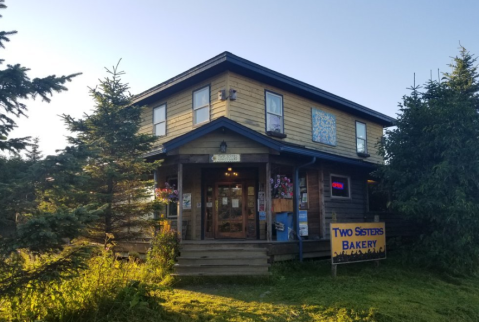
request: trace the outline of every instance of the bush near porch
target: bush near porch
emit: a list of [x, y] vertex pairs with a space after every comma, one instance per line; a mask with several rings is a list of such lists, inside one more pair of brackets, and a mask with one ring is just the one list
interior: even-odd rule
[[90, 268], [75, 279], [54, 285], [42, 292], [32, 290], [32, 294], [16, 307], [8, 307], [9, 299], [0, 303], [0, 320], [87, 321], [284, 321], [479, 321], [479, 277], [453, 277], [401, 266], [399, 260], [389, 259], [376, 268], [372, 262], [339, 266], [336, 280], [331, 278], [329, 261], [320, 261], [277, 263], [271, 267], [272, 275], [268, 278], [192, 278], [177, 280], [168, 278], [160, 282], [148, 272], [148, 264], [114, 262], [103, 257], [94, 257], [90, 263]]

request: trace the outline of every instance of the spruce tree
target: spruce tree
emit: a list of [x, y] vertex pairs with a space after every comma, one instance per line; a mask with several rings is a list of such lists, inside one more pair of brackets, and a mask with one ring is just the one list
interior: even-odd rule
[[[0, 69], [0, 151], [4, 151], [17, 152], [26, 148], [30, 137], [18, 138], [9, 138], [9, 133], [17, 127], [14, 117], [26, 116], [27, 107], [23, 100], [39, 97], [46, 102], [50, 102], [50, 96], [55, 92], [59, 93], [67, 90], [64, 84], [71, 81], [74, 77], [80, 75], [80, 73], [57, 77], [53, 75], [42, 78], [29, 79], [28, 74], [29, 69], [18, 64], [8, 64], [5, 69]], [[10, 36], [16, 34], [18, 31], [0, 31], [0, 48], [5, 49], [5, 43], [10, 41]], [[0, 9], [5, 9], [4, 0], [0, 0]], [[0, 59], [0, 65], [4, 63], [4, 59]]]
[[114, 238], [116, 241], [134, 237], [139, 234], [146, 223], [145, 216], [153, 211], [154, 203], [152, 199], [154, 186], [151, 175], [157, 164], [145, 162], [143, 155], [150, 150], [156, 138], [152, 135], [139, 133], [141, 120], [141, 107], [131, 104], [132, 97], [128, 91], [129, 86], [121, 81], [121, 76], [125, 73], [118, 71], [118, 65], [106, 70], [109, 76], [100, 81], [99, 86], [89, 90], [95, 104], [93, 112], [82, 119], [75, 119], [67, 115], [63, 115], [64, 120], [70, 130], [75, 136], [69, 138], [69, 142], [76, 148], [89, 152], [83, 167], [83, 172], [88, 178], [82, 188], [84, 193], [88, 198], [88, 204], [104, 208], [99, 220], [89, 231], [88, 238], [93, 241], [106, 243], [107, 239]]
[[385, 140], [381, 148], [387, 164], [379, 171], [383, 185], [392, 195], [392, 208], [415, 222], [418, 233], [410, 258], [415, 262], [446, 271], [463, 273], [476, 271], [479, 267], [479, 203], [479, 141], [479, 128], [478, 99], [479, 87], [477, 70], [474, 64], [476, 60], [468, 51], [461, 47], [460, 55], [454, 58], [451, 73], [445, 73], [442, 81], [429, 81], [422, 92], [420, 88], [413, 88], [411, 95], [404, 97], [395, 129], [387, 131]]
[[26, 153], [25, 154], [27, 160], [32, 162], [36, 162], [42, 159], [43, 158], [43, 154], [42, 156], [39, 145], [40, 140], [37, 136], [33, 139], [33, 143], [31, 143], [30, 147]]
[[[38, 208], [37, 200], [40, 183], [45, 182], [46, 165], [42, 159], [36, 141], [25, 159], [17, 155], [11, 158], [0, 156], [0, 224], [2, 228], [0, 232], [0, 297], [13, 293], [27, 285], [31, 288], [48, 286], [50, 280], [72, 276], [82, 265], [88, 247], [65, 244], [65, 238], [73, 239], [79, 236], [89, 222], [95, 218], [95, 213], [81, 207], [74, 209], [58, 209], [54, 212], [45, 212]], [[58, 77], [54, 75], [31, 80], [27, 74], [29, 69], [18, 64], [8, 64], [5, 69], [0, 69], [0, 152], [6, 151], [16, 153], [25, 149], [30, 145], [29, 138], [8, 138], [16, 126], [15, 117], [26, 116], [27, 108], [25, 100], [39, 97], [48, 103], [53, 92], [61, 92], [68, 89], [63, 85], [79, 74]], [[0, 47], [5, 49], [5, 44], [16, 31], [0, 31]], [[30, 262], [24, 260], [29, 255], [38, 259]], [[0, 0], [0, 9], [6, 8], [4, 0]], [[0, 58], [0, 65], [5, 61]]]

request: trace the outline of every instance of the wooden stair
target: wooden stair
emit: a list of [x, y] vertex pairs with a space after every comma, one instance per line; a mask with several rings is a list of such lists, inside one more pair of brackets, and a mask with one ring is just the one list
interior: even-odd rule
[[180, 257], [177, 258], [178, 262], [174, 267], [176, 276], [211, 276], [268, 275], [269, 266], [267, 252], [266, 248], [254, 247], [244, 244], [222, 244], [216, 243], [214, 244], [182, 244], [180, 251]]

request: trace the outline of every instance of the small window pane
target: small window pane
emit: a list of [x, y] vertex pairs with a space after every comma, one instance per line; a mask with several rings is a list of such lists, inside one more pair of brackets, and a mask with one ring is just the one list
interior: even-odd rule
[[161, 123], [155, 124], [155, 135], [160, 136], [162, 136], [166, 134], [165, 122], [163, 122]]
[[366, 125], [364, 123], [356, 122], [356, 132], [357, 138], [366, 139]]
[[195, 124], [197, 124], [208, 121], [209, 119], [209, 107], [205, 107], [194, 111], [195, 113]]
[[274, 114], [267, 113], [267, 131], [270, 131], [283, 133], [282, 117], [281, 119], [281, 117]]
[[267, 103], [266, 101], [267, 108], [267, 112], [272, 113], [279, 115], [282, 115], [282, 97], [280, 96], [269, 93], [266, 93], [266, 97]]
[[361, 153], [365, 153], [367, 152], [366, 149], [366, 141], [362, 139], [358, 138], [357, 141], [357, 152]]
[[154, 122], [155, 124], [161, 122], [165, 120], [165, 105], [163, 105], [154, 109]]
[[209, 105], [209, 87], [205, 87], [205, 88], [199, 90], [194, 93], [194, 100], [193, 105], [194, 109]]
[[349, 179], [346, 177], [331, 176], [331, 195], [334, 197], [340, 197], [349, 198]]

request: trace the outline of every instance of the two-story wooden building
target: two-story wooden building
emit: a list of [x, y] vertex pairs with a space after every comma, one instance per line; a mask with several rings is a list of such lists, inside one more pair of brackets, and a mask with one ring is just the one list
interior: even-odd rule
[[[329, 224], [334, 215], [338, 221], [363, 221], [368, 210], [368, 174], [384, 161], [377, 153], [376, 143], [381, 139], [384, 127], [391, 126], [395, 119], [229, 53], [225, 52], [136, 96], [135, 104], [145, 105], [142, 131], [158, 136], [158, 145], [146, 157], [151, 160], [163, 160], [156, 174], [157, 186], [162, 189], [166, 182], [178, 188], [180, 202], [167, 207], [165, 215], [184, 235], [182, 256], [184, 272], [200, 272], [198, 267], [205, 264], [194, 260], [195, 254], [203, 255], [206, 246], [211, 250], [234, 244], [236, 254], [248, 248], [250, 252], [244, 252], [250, 261], [262, 257], [252, 251], [261, 247], [275, 260], [290, 258], [297, 255], [316, 256], [328, 254]], [[213, 270], [235, 273], [233, 262], [230, 267]], [[276, 214], [291, 212], [292, 223], [287, 220], [288, 216]], [[215, 256], [228, 263], [226, 254]]]

